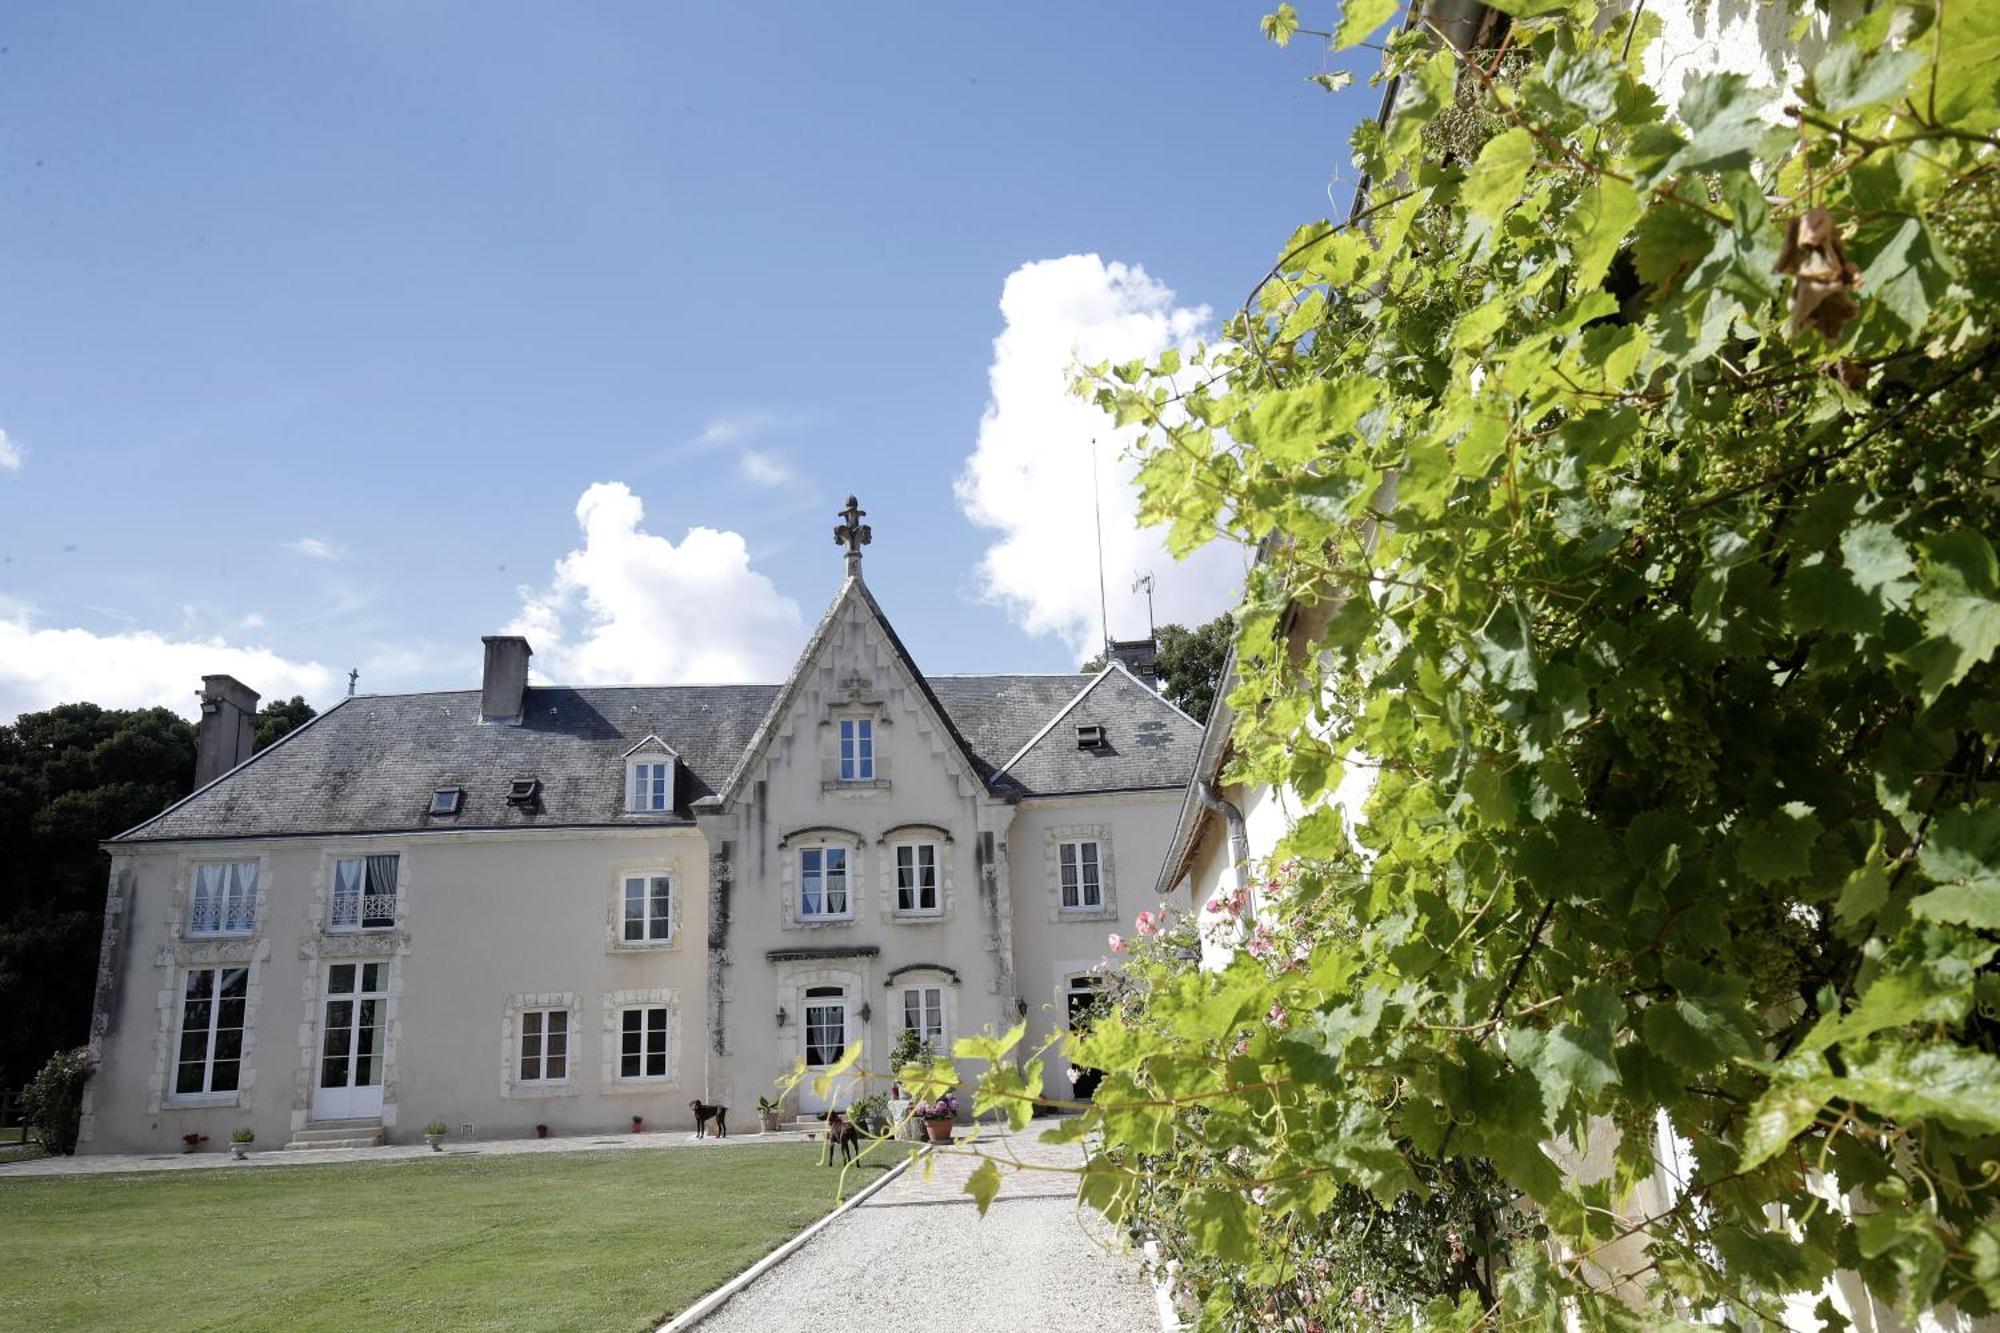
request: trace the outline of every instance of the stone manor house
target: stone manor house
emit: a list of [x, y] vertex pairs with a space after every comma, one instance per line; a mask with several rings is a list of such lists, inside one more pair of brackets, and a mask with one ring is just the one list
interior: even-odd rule
[[[107, 844], [111, 866], [81, 1151], [162, 1151], [199, 1132], [219, 1143], [246, 1126], [260, 1145], [411, 1138], [431, 1119], [479, 1136], [575, 1133], [691, 1125], [691, 1097], [729, 1104], [741, 1128], [796, 1062], [823, 1067], [858, 1039], [877, 1068], [905, 1026], [937, 1042], [1027, 1019], [1034, 1045], [1062, 1030], [1096, 984], [1115, 923], [1149, 901], [1201, 740], [1201, 728], [1119, 664], [1093, 674], [924, 676], [861, 579], [862, 513], [850, 498], [841, 529], [847, 576], [782, 684], [568, 688], [529, 682], [530, 644], [516, 636], [487, 637], [479, 690], [350, 697], [263, 752], [249, 753], [256, 694], [226, 675], [205, 678], [196, 792]], [[1068, 1066], [1053, 1059], [1044, 1092], [1071, 1095]], [[786, 1103], [796, 1113], [824, 1109], [807, 1082]]]

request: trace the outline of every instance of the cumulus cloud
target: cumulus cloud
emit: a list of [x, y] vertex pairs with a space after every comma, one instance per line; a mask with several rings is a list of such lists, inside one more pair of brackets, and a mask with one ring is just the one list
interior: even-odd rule
[[202, 675], [224, 673], [235, 676], [268, 700], [302, 693], [310, 698], [326, 695], [333, 673], [317, 662], [291, 660], [267, 648], [233, 645], [220, 638], [173, 638], [144, 630], [102, 634], [79, 628], [36, 627], [23, 611], [0, 617], [0, 720], [65, 702], [88, 701], [110, 708], [165, 706], [192, 720], [199, 713], [195, 700]]
[[763, 487], [782, 487], [796, 479], [797, 474], [784, 459], [774, 454], [747, 448], [742, 451], [739, 460], [739, 470], [744, 479]]
[[678, 544], [644, 529], [643, 501], [621, 482], [604, 482], [585, 489], [575, 508], [583, 543], [557, 561], [552, 581], [543, 588], [523, 588], [521, 612], [507, 630], [531, 640], [537, 679], [567, 684], [775, 681], [782, 678], [805, 641], [800, 608], [751, 566], [744, 538], [734, 532], [692, 526]]
[[10, 438], [4, 430], [0, 430], [0, 471], [20, 471], [24, 465], [26, 454], [25, 448]]
[[1060, 636], [1082, 659], [1099, 649], [1100, 621], [1092, 468], [1101, 502], [1106, 587], [1113, 636], [1134, 638], [1146, 631], [1146, 599], [1130, 590], [1140, 574], [1155, 575], [1154, 606], [1159, 622], [1198, 623], [1233, 606], [1244, 563], [1238, 549], [1216, 543], [1179, 562], [1165, 551], [1163, 530], [1139, 526], [1136, 463], [1127, 454], [1138, 428], [1118, 429], [1112, 419], [1069, 391], [1075, 365], [1152, 356], [1168, 347], [1191, 348], [1210, 324], [1209, 308], [1177, 305], [1174, 292], [1138, 266], [1106, 261], [1093, 254], [1027, 263], [1007, 277], [999, 304], [1004, 322], [989, 371], [990, 398], [981, 419], [977, 443], [954, 487], [960, 506], [971, 520], [1000, 534], [981, 560], [976, 576], [983, 596], [1007, 605], [1026, 631]]
[[323, 560], [336, 560], [344, 557], [345, 549], [336, 543], [312, 536], [302, 536], [283, 544], [286, 549], [305, 557]]

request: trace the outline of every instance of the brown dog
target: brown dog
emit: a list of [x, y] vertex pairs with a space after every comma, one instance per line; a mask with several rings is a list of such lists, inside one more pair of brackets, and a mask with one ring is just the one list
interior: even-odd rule
[[827, 1116], [826, 1146], [822, 1165], [832, 1165], [835, 1149], [839, 1151], [844, 1165], [853, 1160], [859, 1149], [860, 1133], [855, 1126], [847, 1122], [839, 1111], [828, 1111]]
[[708, 1121], [712, 1118], [716, 1125], [716, 1137], [727, 1137], [727, 1106], [707, 1104], [697, 1098], [690, 1102], [690, 1107], [694, 1114], [697, 1122], [697, 1138], [706, 1137]]

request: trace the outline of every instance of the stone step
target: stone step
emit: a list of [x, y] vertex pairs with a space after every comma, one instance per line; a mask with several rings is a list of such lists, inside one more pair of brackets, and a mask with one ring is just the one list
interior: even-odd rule
[[317, 1148], [349, 1148], [381, 1146], [386, 1139], [380, 1118], [316, 1121], [297, 1131], [285, 1147], [290, 1151]]

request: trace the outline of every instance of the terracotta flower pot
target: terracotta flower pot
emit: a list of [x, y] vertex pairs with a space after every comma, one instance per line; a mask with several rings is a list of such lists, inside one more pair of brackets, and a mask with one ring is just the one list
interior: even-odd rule
[[952, 1118], [932, 1118], [924, 1122], [929, 1141], [936, 1143], [947, 1143], [951, 1141], [955, 1122]]

